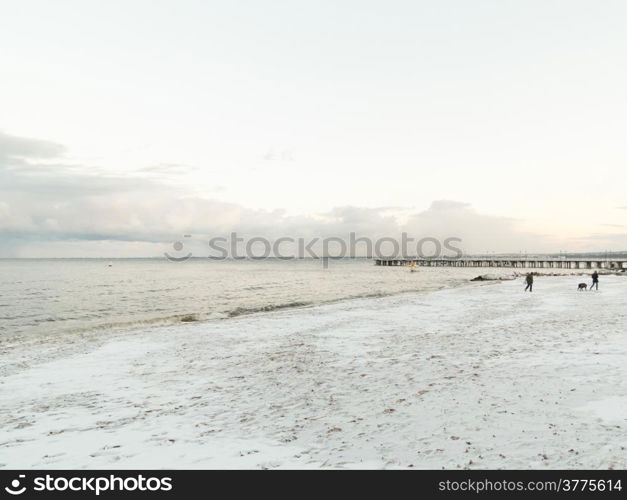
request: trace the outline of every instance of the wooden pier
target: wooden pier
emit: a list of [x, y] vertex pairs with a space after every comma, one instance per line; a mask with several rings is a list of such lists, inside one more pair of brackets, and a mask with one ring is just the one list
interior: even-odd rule
[[418, 266], [431, 267], [498, 267], [505, 268], [544, 269], [603, 269], [620, 271], [627, 269], [627, 261], [617, 260], [580, 259], [540, 258], [480, 258], [471, 257], [457, 259], [435, 258], [403, 258], [399, 259], [375, 258], [375, 266], [407, 266], [411, 264]]

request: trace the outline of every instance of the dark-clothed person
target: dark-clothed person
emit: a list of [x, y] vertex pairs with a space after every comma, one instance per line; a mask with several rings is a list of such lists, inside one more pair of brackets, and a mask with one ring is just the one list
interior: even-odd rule
[[599, 280], [599, 276], [598, 272], [595, 271], [592, 275], [592, 284], [590, 288], [591, 291], [595, 286], [597, 291], [598, 289]]
[[534, 279], [532, 273], [528, 273], [526, 277], [526, 281], [527, 287], [526, 285], [525, 291], [527, 291], [532, 292], [533, 284]]

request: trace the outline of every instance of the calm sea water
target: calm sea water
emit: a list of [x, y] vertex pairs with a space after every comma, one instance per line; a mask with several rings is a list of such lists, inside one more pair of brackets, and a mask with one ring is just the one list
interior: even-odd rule
[[388, 295], [413, 291], [423, 291], [461, 285], [480, 272], [475, 269], [422, 268], [413, 274], [406, 268], [376, 267], [372, 261], [362, 259], [331, 261], [328, 269], [324, 269], [320, 260], [266, 261], [211, 261], [207, 259], [193, 259], [179, 264], [162, 259], [122, 259], [113, 261], [94, 259], [44, 259], [39, 260], [0, 260], [0, 342], [27, 335], [50, 335], [140, 325], [223, 318], [244, 314], [290, 307], [298, 307], [353, 298]]

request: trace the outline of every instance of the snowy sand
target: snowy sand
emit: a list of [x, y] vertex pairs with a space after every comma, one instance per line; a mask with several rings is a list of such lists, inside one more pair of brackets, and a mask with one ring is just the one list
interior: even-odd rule
[[3, 352], [0, 359], [5, 375], [0, 382], [0, 466], [15, 468], [159, 468], [243, 467], [352, 468], [627, 468], [627, 277], [603, 276], [600, 292], [576, 292], [579, 277], [536, 278], [534, 294], [522, 293], [522, 280], [417, 294], [363, 300], [214, 321], [108, 335], [106, 341], [73, 340], [72, 349], [57, 354], [36, 343]]

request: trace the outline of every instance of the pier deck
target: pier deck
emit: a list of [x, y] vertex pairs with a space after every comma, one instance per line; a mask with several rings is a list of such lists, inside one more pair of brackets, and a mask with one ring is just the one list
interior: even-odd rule
[[525, 258], [521, 259], [509, 258], [461, 258], [457, 259], [435, 258], [405, 258], [397, 259], [375, 258], [375, 266], [407, 266], [413, 263], [417, 266], [434, 267], [492, 267], [533, 269], [537, 268], [548, 269], [595, 269], [622, 270], [627, 269], [627, 261], [617, 260], [582, 259], [536, 258]]

